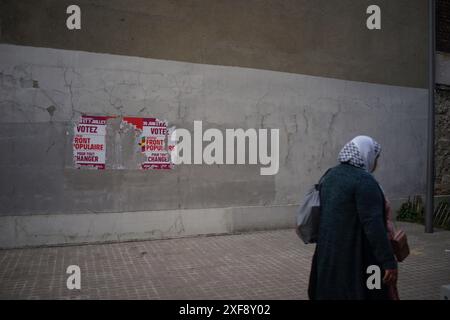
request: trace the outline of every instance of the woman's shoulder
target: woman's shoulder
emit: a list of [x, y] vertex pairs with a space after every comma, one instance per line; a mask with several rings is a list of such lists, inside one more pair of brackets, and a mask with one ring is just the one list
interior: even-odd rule
[[335, 176], [341, 179], [348, 179], [352, 180], [357, 183], [370, 184], [377, 183], [373, 175], [365, 170], [346, 163], [341, 163], [331, 168], [329, 171], [330, 176]]
[[344, 173], [344, 172], [349, 175], [356, 176], [366, 175], [366, 174], [370, 175], [368, 172], [361, 168], [353, 166], [353, 165], [346, 163], [341, 163], [335, 166], [330, 169], [330, 172], [339, 173]]

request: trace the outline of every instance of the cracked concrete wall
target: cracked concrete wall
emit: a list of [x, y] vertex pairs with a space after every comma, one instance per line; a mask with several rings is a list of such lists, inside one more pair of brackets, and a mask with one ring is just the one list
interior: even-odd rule
[[[298, 203], [300, 197], [325, 169], [336, 163], [336, 156], [343, 144], [357, 134], [371, 134], [382, 144], [383, 154], [377, 176], [390, 197], [394, 199], [423, 192], [425, 179], [426, 113], [427, 93], [425, 89], [383, 85], [244, 68], [217, 66], [61, 50], [1, 44], [0, 49], [0, 131], [2, 156], [0, 160], [0, 215], [60, 214], [264, 206], [280, 206]], [[173, 170], [75, 170], [72, 165], [72, 148], [70, 136], [74, 121], [82, 114], [104, 115], [149, 116], [167, 120], [178, 128], [192, 129], [194, 120], [202, 120], [204, 128], [280, 128], [280, 171], [275, 176], [260, 176], [259, 165], [179, 165]]]
[[[369, 0], [338, 0], [228, 1], [216, 0], [162, 1], [135, 0], [132, 4], [118, 0], [77, 0], [82, 12], [82, 30], [70, 31], [66, 26], [68, 0], [42, 0], [38, 5], [32, 0], [2, 0], [0, 4], [0, 193], [0, 247], [143, 239], [155, 239], [190, 235], [290, 227], [294, 224], [295, 203], [329, 166], [335, 165], [337, 154], [342, 145], [358, 133], [372, 135], [381, 143], [383, 150], [377, 177], [394, 203], [412, 194], [424, 193], [426, 154], [426, 110], [427, 6], [424, 0], [377, 0], [382, 10], [382, 30], [370, 31], [365, 27], [367, 6], [374, 3]], [[178, 165], [172, 170], [139, 170], [132, 167], [140, 160], [132, 141], [134, 132], [119, 130], [118, 120], [110, 120], [106, 140], [106, 159], [109, 170], [77, 170], [73, 168], [72, 137], [74, 123], [83, 112], [89, 115], [154, 117], [168, 121], [170, 126], [192, 130], [194, 120], [203, 120], [203, 130], [210, 128], [280, 128], [280, 170], [275, 176], [260, 176], [260, 165]]]

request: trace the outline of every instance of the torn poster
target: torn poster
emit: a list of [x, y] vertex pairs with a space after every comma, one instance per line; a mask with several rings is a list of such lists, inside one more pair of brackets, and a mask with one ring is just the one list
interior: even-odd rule
[[123, 121], [133, 126], [137, 130], [139, 130], [141, 134], [138, 142], [141, 151], [144, 155], [144, 160], [141, 164], [141, 168], [145, 170], [150, 169], [172, 169], [173, 165], [170, 159], [170, 152], [176, 144], [170, 140], [167, 140], [169, 131], [167, 127], [167, 121], [160, 120], [156, 118], [146, 118], [124, 117]]
[[109, 117], [105, 116], [87, 116], [83, 115], [78, 123], [75, 125], [74, 130], [73, 149], [74, 163], [76, 168], [80, 168], [84, 167], [96, 169], [105, 169], [105, 158], [106, 146], [105, 142], [106, 128], [106, 122]]

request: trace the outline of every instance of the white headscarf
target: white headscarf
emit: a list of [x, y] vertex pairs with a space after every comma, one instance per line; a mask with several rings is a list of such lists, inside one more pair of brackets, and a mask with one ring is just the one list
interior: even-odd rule
[[380, 153], [381, 152], [381, 148], [380, 144], [370, 137], [361, 135], [356, 137], [346, 144], [342, 149], [339, 154], [338, 158], [339, 162], [349, 163], [350, 164], [362, 168], [371, 173], [374, 170], [375, 160]]

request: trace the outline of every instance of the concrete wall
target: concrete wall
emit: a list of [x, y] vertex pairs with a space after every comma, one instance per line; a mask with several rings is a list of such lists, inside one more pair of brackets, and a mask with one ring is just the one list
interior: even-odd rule
[[[422, 0], [272, 0], [136, 0], [131, 2], [119, 0], [79, 0], [75, 3], [80, 6], [82, 14], [81, 30], [74, 31], [66, 29], [66, 8], [75, 2], [68, 0], [42, 0], [38, 2], [31, 0], [2, 0], [0, 4], [1, 36], [0, 41], [5, 43], [86, 51], [218, 65], [247, 67], [360, 81], [426, 88], [427, 30], [427, 2]], [[382, 29], [374, 31], [366, 29], [367, 7], [375, 3], [382, 9]]]
[[[0, 80], [0, 150], [0, 247], [168, 237], [286, 227], [292, 226], [295, 207], [303, 193], [330, 166], [334, 165], [340, 147], [357, 134], [369, 134], [382, 144], [383, 155], [376, 175], [391, 199], [397, 200], [413, 194], [424, 193], [426, 153], [426, 49], [426, 12], [421, 1], [380, 1], [384, 14], [382, 31], [369, 32], [365, 27], [365, 1], [344, 1], [256, 2], [186, 1], [173, 3], [169, 2], [137, 2], [131, 7], [118, 1], [98, 2], [80, 1], [84, 19], [81, 33], [65, 30], [65, 2], [46, 1], [33, 10], [32, 1], [3, 1], [1, 11]], [[72, 164], [71, 133], [74, 121], [83, 113], [91, 115], [117, 115], [159, 117], [180, 128], [192, 129], [193, 120], [202, 120], [205, 128], [280, 128], [280, 170], [275, 176], [260, 176], [260, 165], [180, 165], [169, 171], [115, 170], [75, 170]]]

